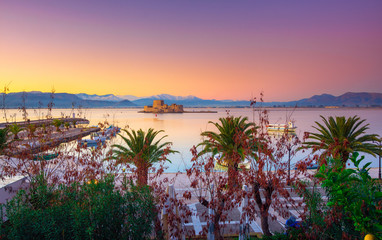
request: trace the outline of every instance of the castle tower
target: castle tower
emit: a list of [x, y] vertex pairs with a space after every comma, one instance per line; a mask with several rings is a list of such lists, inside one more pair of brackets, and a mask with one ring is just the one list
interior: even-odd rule
[[164, 104], [164, 100], [154, 100], [153, 103], [153, 108], [156, 109], [161, 109]]

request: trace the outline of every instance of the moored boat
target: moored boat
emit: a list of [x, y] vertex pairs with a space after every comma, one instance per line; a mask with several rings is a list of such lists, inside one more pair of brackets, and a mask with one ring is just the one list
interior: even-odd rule
[[[227, 164], [223, 161], [220, 160], [219, 157], [214, 156], [215, 163], [214, 168], [215, 171], [227, 171], [228, 169], [228, 168]], [[250, 160], [245, 160], [247, 161], [241, 162], [238, 165], [238, 166], [240, 170], [243, 166], [246, 169], [250, 169], [251, 164]]]
[[99, 145], [97, 144], [104, 144], [107, 138], [108, 137], [96, 136], [95, 136], [91, 138], [93, 139], [82, 139], [78, 141], [78, 142], [82, 148], [82, 146], [89, 147], [95, 147]]
[[116, 134], [120, 132], [120, 128], [112, 125], [100, 132], [93, 133], [90, 138], [91, 139], [82, 139], [78, 141], [78, 142], [82, 148], [83, 146], [87, 147], [96, 147], [100, 144], [105, 144], [106, 140], [110, 139], [112, 137], [116, 136]]
[[[228, 171], [228, 166], [221, 164], [220, 164], [217, 162], [216, 161], [214, 168], [215, 171]], [[239, 163], [239, 168], [240, 170], [243, 166], [246, 169], [250, 169], [250, 164], [252, 163], [248, 162], [242, 162], [244, 163]]]
[[45, 153], [41, 154], [38, 154], [34, 155], [33, 160], [36, 161], [51, 160], [58, 157], [59, 153]]
[[283, 132], [287, 131], [290, 132], [294, 132], [297, 127], [295, 126], [293, 122], [288, 122], [288, 124], [271, 124], [267, 125], [267, 131], [276, 131]]

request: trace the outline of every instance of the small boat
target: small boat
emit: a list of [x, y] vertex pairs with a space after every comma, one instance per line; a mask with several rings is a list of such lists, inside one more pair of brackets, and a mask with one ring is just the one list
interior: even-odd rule
[[95, 133], [91, 134], [91, 139], [82, 139], [78, 141], [78, 142], [82, 148], [83, 146], [88, 147], [95, 147], [99, 145], [97, 144], [102, 144], [102, 145], [106, 142], [107, 138], [107, 136], [102, 136], [102, 135], [98, 133]]
[[308, 166], [307, 169], [315, 169], [319, 168], [319, 165], [317, 164], [313, 164], [312, 166]]
[[110, 139], [111, 137], [116, 136], [116, 134], [120, 132], [120, 128], [112, 125], [100, 132], [92, 133], [90, 139], [82, 139], [78, 141], [78, 142], [82, 148], [83, 146], [88, 147], [96, 147], [100, 144], [105, 144], [106, 140]]
[[93, 139], [82, 139], [77, 142], [79, 143], [82, 148], [82, 146], [89, 147], [96, 147], [100, 144], [105, 144], [107, 138], [105, 137], [99, 137], [95, 136], [97, 137], [93, 137]]
[[121, 128], [113, 126], [114, 125], [110, 125], [110, 126], [100, 133], [98, 134], [104, 136], [106, 136], [108, 140], [109, 139], [112, 137], [116, 136], [116, 134], [120, 132]]
[[[215, 161], [214, 170], [219, 171], [226, 171], [228, 170], [228, 166], [223, 162], [219, 160], [219, 157], [214, 157]], [[246, 169], [250, 169], [251, 162], [248, 160], [249, 161], [239, 163], [238, 166], [240, 170], [243, 166]]]
[[288, 122], [288, 124], [271, 124], [267, 125], [267, 131], [278, 131], [282, 132], [286, 131], [290, 132], [294, 132], [297, 127], [295, 126], [293, 122]]
[[[312, 164], [314, 165], [309, 165], [307, 168], [308, 170], [317, 169], [319, 168], [319, 165], [317, 164]], [[296, 167], [293, 169], [297, 170], [297, 167]]]
[[[214, 168], [214, 170], [219, 171], [228, 171], [228, 166], [221, 164], [220, 164], [217, 162], [216, 161]], [[250, 162], [242, 162], [244, 163], [239, 163], [239, 170], [240, 170], [242, 166], [246, 169], [250, 169]]]
[[46, 153], [42, 154], [38, 154], [34, 155], [33, 159], [31, 160], [38, 161], [50, 160], [58, 157], [59, 153]]

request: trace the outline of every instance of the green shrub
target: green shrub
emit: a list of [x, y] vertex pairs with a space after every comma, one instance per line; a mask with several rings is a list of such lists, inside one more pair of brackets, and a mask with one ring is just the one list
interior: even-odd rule
[[328, 158], [328, 165], [322, 165], [315, 177], [321, 180], [321, 186], [325, 191], [328, 198], [327, 202], [322, 200], [322, 195], [318, 192], [312, 192], [306, 191], [302, 194], [305, 196], [306, 204], [310, 214], [308, 215], [305, 223], [306, 227], [294, 232], [295, 236], [303, 233], [307, 237], [315, 236], [314, 239], [340, 239], [344, 238], [359, 239], [367, 233], [371, 233], [380, 238], [382, 237], [382, 194], [376, 181], [369, 176], [369, 167], [370, 163], [365, 164], [361, 169], [360, 164], [363, 160], [363, 156], [359, 159], [356, 151], [349, 159], [357, 169], [346, 169], [340, 159]]
[[8, 221], [1, 224], [1, 235], [6, 239], [148, 239], [151, 233], [154, 215], [152, 210], [154, 206], [153, 198], [148, 188], [138, 188], [131, 186], [129, 191], [126, 192], [116, 191], [114, 187], [114, 178], [108, 177], [96, 183], [94, 181], [89, 184], [82, 184], [76, 183], [69, 186], [60, 186], [55, 189], [49, 187], [40, 175], [33, 182], [30, 192], [28, 193], [22, 190], [9, 202], [5, 205]]
[[2, 128], [4, 129], [0, 129], [0, 154], [2, 154], [4, 149], [7, 148], [8, 144], [8, 142], [9, 138], [8, 140], [9, 129], [7, 128]]

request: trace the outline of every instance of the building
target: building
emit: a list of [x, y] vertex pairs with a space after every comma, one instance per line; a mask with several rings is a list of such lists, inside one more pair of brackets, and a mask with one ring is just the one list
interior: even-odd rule
[[144, 106], [144, 111], [142, 112], [149, 113], [182, 113], [184, 112], [183, 107], [183, 105], [172, 104], [169, 106], [166, 104], [164, 104], [164, 100], [154, 100], [152, 106]]

